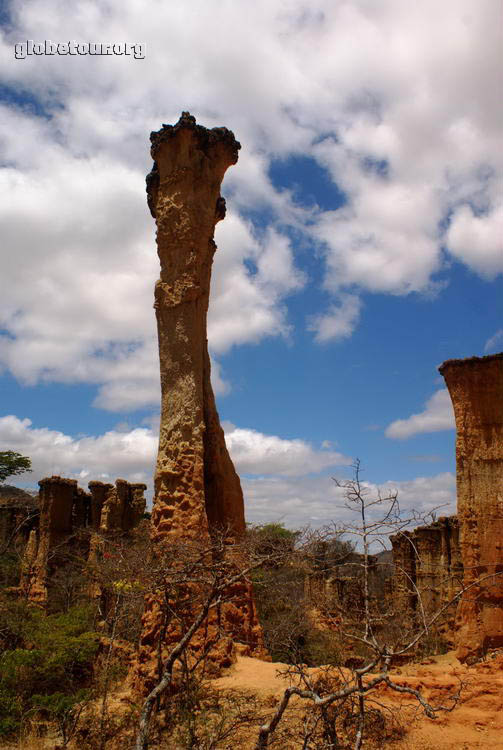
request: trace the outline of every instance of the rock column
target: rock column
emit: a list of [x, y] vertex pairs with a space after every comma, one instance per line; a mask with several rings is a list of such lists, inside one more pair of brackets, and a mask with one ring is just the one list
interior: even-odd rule
[[[445, 379], [453, 404], [456, 426], [457, 503], [460, 526], [460, 544], [464, 570], [464, 585], [470, 587], [463, 596], [458, 611], [458, 656], [463, 659], [477, 655], [490, 647], [503, 646], [503, 575], [493, 576], [503, 572], [503, 353], [484, 357], [445, 361], [439, 369]], [[478, 578], [492, 576], [479, 583]]]
[[48, 585], [51, 572], [61, 565], [65, 549], [65, 542], [72, 533], [73, 521], [74, 500], [77, 492], [77, 481], [54, 476], [39, 481], [40, 517], [38, 529], [31, 532], [24, 559], [22, 587], [27, 591], [29, 600], [41, 606], [46, 606], [48, 601]]
[[225, 217], [225, 202], [220, 193], [221, 182], [228, 167], [237, 162], [240, 145], [226, 128], [207, 129], [198, 125], [188, 113], [184, 113], [175, 126], [164, 125], [160, 131], [151, 134], [154, 168], [147, 179], [148, 203], [157, 225], [157, 244], [162, 273], [155, 289], [155, 305], [159, 342], [162, 399], [159, 447], [155, 480], [155, 500], [152, 519], [155, 533], [198, 538], [212, 526], [231, 527], [238, 535], [245, 531], [243, 497], [239, 480], [227, 451], [211, 385], [206, 326], [212, 262], [216, 247], [213, 237], [216, 223]]
[[[209, 540], [213, 528], [228, 531], [231, 538], [238, 538], [245, 530], [243, 495], [240, 483], [227, 450], [215, 403], [210, 377], [210, 363], [207, 344], [207, 316], [212, 262], [216, 247], [213, 237], [216, 223], [225, 217], [225, 202], [220, 193], [220, 186], [227, 168], [237, 162], [240, 145], [226, 128], [205, 129], [188, 113], [183, 113], [175, 126], [166, 125], [151, 134], [153, 169], [147, 179], [148, 204], [157, 226], [157, 245], [161, 268], [160, 278], [155, 287], [155, 307], [158, 331], [162, 401], [159, 446], [155, 480], [155, 495], [152, 516], [153, 542], [169, 539]], [[234, 613], [232, 629], [236, 640], [258, 641], [259, 633], [250, 590]], [[151, 643], [155, 617], [147, 606], [145, 640]]]

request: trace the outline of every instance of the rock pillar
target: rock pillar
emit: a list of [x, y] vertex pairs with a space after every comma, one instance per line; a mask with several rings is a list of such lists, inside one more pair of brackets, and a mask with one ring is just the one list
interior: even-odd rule
[[55, 476], [42, 479], [39, 483], [40, 520], [38, 529], [31, 532], [25, 556], [23, 575], [23, 588], [27, 591], [29, 599], [33, 602], [42, 606], [46, 606], [48, 599], [48, 585], [51, 572], [60, 566], [66, 550], [65, 543], [72, 532], [73, 522], [74, 501], [77, 493], [77, 481]]
[[[503, 646], [503, 575], [492, 576], [503, 571], [503, 353], [488, 356], [445, 361], [439, 369], [445, 380], [452, 400], [456, 424], [457, 505], [460, 525], [460, 544], [464, 570], [464, 585], [471, 588], [464, 594], [458, 609], [458, 655], [462, 658], [480, 654], [488, 647]], [[476, 584], [478, 577], [494, 576]]]
[[113, 489], [114, 485], [93, 480], [88, 485], [91, 497], [90, 504], [90, 525], [95, 531], [100, 530], [102, 509], [107, 497], [108, 492]]
[[[213, 528], [229, 531], [231, 537], [238, 538], [245, 530], [243, 495], [240, 483], [227, 450], [215, 403], [210, 377], [210, 363], [207, 344], [207, 316], [212, 262], [216, 247], [213, 237], [216, 223], [225, 217], [225, 202], [220, 193], [220, 186], [227, 168], [237, 162], [240, 145], [226, 128], [205, 129], [188, 113], [184, 113], [174, 126], [164, 125], [150, 136], [154, 168], [147, 178], [148, 203], [157, 226], [157, 244], [161, 273], [155, 288], [155, 307], [158, 331], [162, 398], [159, 446], [155, 479], [155, 495], [152, 516], [152, 534], [154, 542], [167, 539], [208, 540]], [[247, 599], [234, 615], [231, 629], [237, 640], [257, 640], [259, 632], [250, 591]], [[147, 606], [146, 623], [154, 616]], [[152, 643], [151, 632], [147, 640]]]
[[216, 247], [213, 237], [216, 223], [225, 217], [225, 202], [220, 193], [221, 182], [228, 167], [237, 162], [240, 145], [226, 128], [207, 129], [198, 125], [188, 113], [184, 113], [175, 126], [164, 125], [160, 131], [151, 134], [154, 168], [147, 179], [148, 203], [157, 225], [157, 244], [162, 273], [155, 289], [155, 305], [159, 342], [162, 399], [159, 447], [155, 480], [155, 499], [152, 518], [155, 533], [198, 538], [212, 526], [230, 527], [239, 535], [245, 528], [243, 498], [240, 482], [228, 453], [216, 409], [211, 383], [206, 328], [212, 262]]
[[[405, 531], [391, 537], [393, 552], [394, 575], [392, 585], [396, 610], [402, 617], [406, 626], [415, 627], [421, 624], [424, 617], [429, 618], [450, 602], [462, 587], [463, 569], [459, 544], [459, 525], [457, 516], [440, 518], [428, 526], [418, 527], [412, 531]], [[451, 606], [436, 623], [435, 628], [449, 644], [453, 643], [455, 624], [455, 609]]]

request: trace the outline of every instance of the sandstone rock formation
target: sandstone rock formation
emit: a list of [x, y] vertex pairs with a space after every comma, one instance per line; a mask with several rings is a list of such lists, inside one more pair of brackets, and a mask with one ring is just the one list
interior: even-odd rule
[[[421, 624], [422, 611], [427, 615], [432, 615], [454, 598], [462, 586], [463, 572], [459, 541], [459, 526], [457, 516], [440, 518], [430, 525], [419, 527], [412, 531], [405, 531], [390, 537], [392, 545], [394, 570], [393, 583], [393, 593], [396, 611], [402, 615], [406, 624], [411, 625]], [[455, 607], [450, 607], [440, 622], [438, 628], [446, 642], [453, 643], [455, 623]]]
[[72, 568], [72, 558], [84, 560], [91, 554], [96, 552], [96, 534], [100, 532], [100, 538], [115, 533], [127, 533], [138, 524], [145, 510], [145, 500], [143, 495], [146, 485], [129, 483], [119, 478], [115, 486], [98, 482], [89, 482], [90, 494], [78, 487], [76, 480], [53, 476], [39, 481], [39, 523], [31, 530], [22, 563], [21, 587], [30, 601], [44, 607], [49, 603], [51, 578], [57, 570]]
[[459, 657], [464, 658], [479, 654], [487, 648], [503, 645], [503, 576], [492, 577], [474, 586], [476, 578], [503, 572], [503, 353], [488, 356], [445, 361], [439, 369], [445, 380], [452, 400], [456, 423], [457, 505], [460, 527], [460, 542], [464, 573], [464, 585], [471, 588], [464, 594], [458, 610], [458, 625], [457, 640]]
[[38, 502], [34, 496], [16, 487], [9, 485], [0, 485], [0, 552], [4, 551], [18, 539], [22, 544], [26, 543], [30, 531], [38, 521]]
[[16, 596], [19, 582], [20, 563], [25, 553], [30, 531], [38, 525], [39, 515], [37, 499], [32, 495], [13, 486], [7, 485], [0, 485], [0, 588]]
[[[148, 204], [157, 226], [157, 245], [161, 268], [160, 278], [155, 287], [155, 306], [158, 328], [162, 400], [159, 448], [155, 480], [155, 496], [152, 517], [153, 542], [167, 539], [208, 540], [213, 529], [227, 530], [232, 538], [238, 538], [245, 530], [243, 498], [240, 482], [228, 453], [216, 408], [211, 382], [206, 328], [212, 262], [216, 247], [213, 237], [216, 223], [225, 217], [225, 201], [220, 194], [221, 182], [228, 167], [236, 163], [240, 146], [232, 132], [223, 127], [209, 130], [199, 125], [189, 113], [183, 113], [175, 126], [165, 125], [150, 136], [154, 166], [147, 180]], [[252, 648], [260, 644], [261, 636], [249, 586], [240, 586], [233, 603], [227, 604], [222, 614], [223, 628], [234, 640], [249, 644]], [[155, 602], [149, 602], [144, 620], [144, 651], [140, 658], [146, 661], [159, 625]]]

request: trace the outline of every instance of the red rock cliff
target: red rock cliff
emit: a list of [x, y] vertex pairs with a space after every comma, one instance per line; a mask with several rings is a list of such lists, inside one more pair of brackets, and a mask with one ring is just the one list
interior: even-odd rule
[[[457, 516], [440, 518], [432, 524], [401, 533], [390, 537], [393, 549], [394, 576], [392, 584], [396, 612], [404, 618], [405, 624], [414, 627], [421, 624], [423, 615], [432, 616], [455, 597], [462, 585], [463, 571], [459, 541], [459, 525]], [[455, 607], [451, 606], [435, 627], [449, 644], [453, 642], [455, 626]]]
[[503, 353], [484, 357], [445, 361], [439, 369], [445, 379], [453, 404], [456, 426], [457, 501], [461, 552], [464, 568], [464, 584], [472, 587], [464, 595], [458, 610], [458, 655], [462, 658], [476, 654], [489, 647], [503, 645], [503, 576], [488, 579], [479, 585], [471, 586], [479, 577], [503, 571]]

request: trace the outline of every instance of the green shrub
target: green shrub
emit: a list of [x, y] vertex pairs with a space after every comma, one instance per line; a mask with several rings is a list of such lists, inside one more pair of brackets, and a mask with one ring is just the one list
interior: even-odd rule
[[10, 603], [11, 607], [0, 607], [0, 629], [9, 631], [2, 637], [12, 648], [4, 650], [0, 657], [0, 735], [10, 734], [18, 728], [24, 714], [33, 709], [39, 709], [48, 713], [52, 711], [58, 721], [62, 720], [76, 702], [81, 700], [82, 688], [88, 683], [92, 673], [92, 667], [98, 645], [98, 635], [90, 631], [92, 619], [90, 608], [76, 607], [64, 614], [46, 615], [40, 610], [19, 602]]

